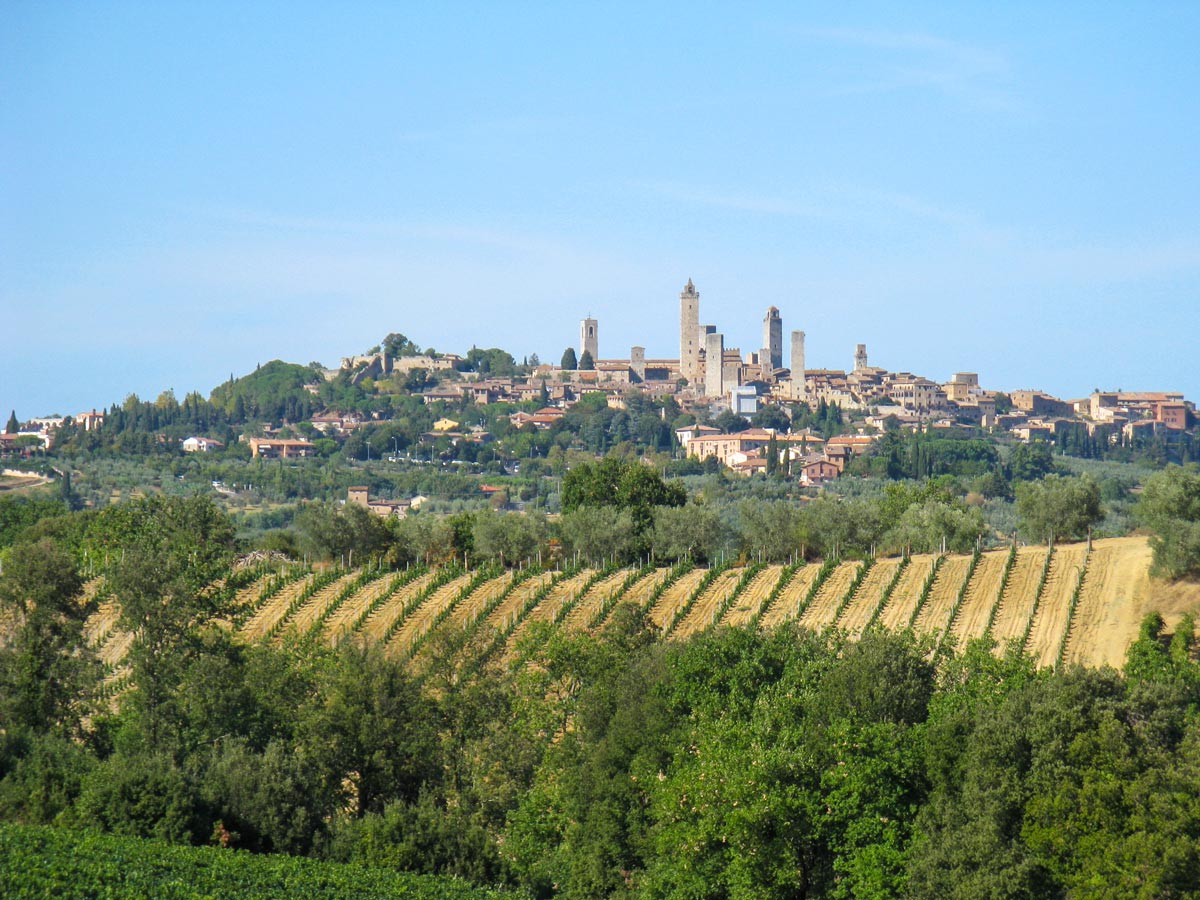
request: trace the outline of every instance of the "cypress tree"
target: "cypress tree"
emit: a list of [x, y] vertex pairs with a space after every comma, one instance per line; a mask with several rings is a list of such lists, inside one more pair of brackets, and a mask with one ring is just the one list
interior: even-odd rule
[[5, 433], [10, 434], [16, 434], [19, 430], [19, 423], [15, 415], [15, 409], [10, 413], [10, 417], [5, 428]]

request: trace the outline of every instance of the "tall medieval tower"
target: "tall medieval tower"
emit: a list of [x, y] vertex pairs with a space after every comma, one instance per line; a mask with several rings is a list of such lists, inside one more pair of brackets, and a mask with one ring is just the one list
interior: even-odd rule
[[762, 348], [765, 352], [771, 369], [782, 368], [782, 349], [783, 334], [782, 321], [779, 311], [775, 306], [770, 306], [767, 311], [764, 319]]
[[790, 365], [794, 396], [799, 399], [803, 399], [806, 395], [805, 356], [805, 331], [796, 330], [791, 332], [791, 354]]
[[691, 386], [703, 382], [704, 372], [700, 363], [700, 354], [699, 295], [690, 278], [680, 295], [680, 374]]
[[590, 317], [581, 321], [580, 332], [580, 358], [585, 351], [589, 353], [593, 362], [598, 361], [598, 323], [596, 319]]

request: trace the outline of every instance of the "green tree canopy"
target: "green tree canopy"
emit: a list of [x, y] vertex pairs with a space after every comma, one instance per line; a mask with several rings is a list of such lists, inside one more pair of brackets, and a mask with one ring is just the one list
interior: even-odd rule
[[1103, 518], [1099, 485], [1089, 476], [1071, 477], [1049, 475], [1039, 482], [1023, 482], [1017, 486], [1016, 499], [1021, 531], [1027, 540], [1053, 542], [1058, 540], [1083, 539], [1091, 528]]
[[1200, 574], [1200, 468], [1194, 465], [1186, 467], [1171, 465], [1147, 479], [1137, 506], [1138, 516], [1154, 533], [1151, 539], [1154, 556], [1154, 568], [1157, 574], [1173, 578]]

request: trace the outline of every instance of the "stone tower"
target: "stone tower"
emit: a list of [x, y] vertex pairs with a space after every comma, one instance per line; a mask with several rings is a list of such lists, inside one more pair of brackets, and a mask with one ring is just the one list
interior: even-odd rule
[[770, 306], [766, 312], [763, 327], [763, 338], [762, 349], [766, 351], [768, 359], [763, 362], [769, 362], [769, 366], [773, 369], [782, 368], [782, 320], [778, 309], [774, 306]]
[[702, 382], [704, 374], [700, 364], [701, 347], [700, 342], [699, 309], [699, 295], [690, 278], [680, 295], [680, 375], [687, 380], [690, 385], [696, 385]]
[[640, 346], [635, 346], [631, 348], [630, 361], [630, 368], [634, 374], [640, 381], [644, 381], [646, 373], [645, 348]]
[[866, 345], [861, 343], [856, 345], [855, 360], [855, 365], [854, 370], [859, 371], [868, 368], [868, 358]]
[[805, 391], [805, 331], [791, 331], [791, 374], [793, 386], [793, 392], [802, 397]]
[[592, 318], [586, 318], [581, 322], [580, 331], [580, 358], [584, 352], [589, 352], [594, 363], [598, 360], [598, 321]]
[[706, 335], [704, 391], [705, 395], [711, 397], [720, 397], [723, 393], [723, 381], [724, 343], [722, 334], [714, 332]]

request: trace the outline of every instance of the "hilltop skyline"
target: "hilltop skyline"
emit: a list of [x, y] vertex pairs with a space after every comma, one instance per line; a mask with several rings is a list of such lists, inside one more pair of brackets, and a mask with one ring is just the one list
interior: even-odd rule
[[832, 10], [763, 5], [734, 16], [685, 6], [594, 10], [327, 8], [315, 5], [163, 9], [118, 3], [91, 10], [12, 4], [0, 16], [0, 305], [10, 336], [0, 360], [0, 407], [20, 415], [69, 414], [167, 390], [202, 393], [273, 358], [332, 366], [396, 331], [444, 352], [494, 346], [556, 363], [586, 315], [599, 319], [601, 356], [622, 357], [637, 343], [652, 357], [677, 357], [678, 290], [691, 277], [728, 345], [757, 350], [763, 310], [777, 305], [786, 328], [806, 331], [809, 367], [850, 368], [856, 343], [867, 343], [873, 363], [943, 380], [965, 369], [993, 389], [1039, 388], [1069, 398], [1099, 388], [1200, 391], [1193, 350], [1200, 271], [1200, 187], [1192, 172], [1199, 135], [1200, 11], [1184, 3], [1144, 9], [1043, 8], [1034, 4], [966, 12], [927, 5]]

